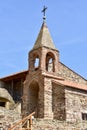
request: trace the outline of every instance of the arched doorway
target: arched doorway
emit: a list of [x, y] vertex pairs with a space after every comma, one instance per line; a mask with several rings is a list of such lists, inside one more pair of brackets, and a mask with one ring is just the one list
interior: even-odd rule
[[39, 90], [39, 86], [38, 82], [34, 81], [33, 80], [29, 87], [29, 114], [35, 111], [35, 116], [37, 119], [38, 115], [38, 102]]

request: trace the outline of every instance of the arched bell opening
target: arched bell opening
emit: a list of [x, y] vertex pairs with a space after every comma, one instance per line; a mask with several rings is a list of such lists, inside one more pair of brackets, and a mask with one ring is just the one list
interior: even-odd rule
[[29, 70], [31, 71], [35, 71], [39, 69], [40, 65], [40, 58], [38, 53], [36, 52], [34, 53], [29, 53]]
[[49, 52], [48, 54], [47, 52], [46, 59], [46, 71], [51, 72], [55, 72], [55, 57], [53, 53]]
[[39, 56], [40, 55], [36, 54], [32, 57], [34, 57], [34, 69], [37, 70], [39, 69], [40, 59], [39, 60]]
[[33, 80], [29, 87], [29, 114], [33, 112], [35, 112], [35, 118], [38, 118], [38, 102], [39, 90], [39, 86], [38, 82], [34, 81]]

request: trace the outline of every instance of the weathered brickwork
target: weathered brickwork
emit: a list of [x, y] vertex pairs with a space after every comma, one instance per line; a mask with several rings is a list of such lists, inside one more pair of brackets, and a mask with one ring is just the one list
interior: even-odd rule
[[36, 113], [36, 115], [34, 116], [38, 117], [42, 117], [44, 116], [43, 112], [44, 112], [43, 108], [44, 110], [44, 91], [43, 82], [44, 84], [43, 76], [39, 76], [42, 75], [39, 73], [42, 73], [38, 70], [36, 71], [32, 72], [34, 73], [29, 72], [29, 76], [28, 74], [25, 82], [24, 82], [23, 97], [23, 107], [22, 112], [24, 116], [29, 114], [33, 112], [34, 110]]
[[[46, 47], [44, 47], [40, 48], [42, 47], [38, 48], [37, 50], [31, 50], [29, 54], [29, 62], [28, 60], [29, 64], [29, 71], [33, 70], [34, 71], [36, 69], [43, 70], [41, 71], [46, 71], [46, 66], [47, 68], [46, 62], [46, 58], [49, 57], [50, 54], [51, 58], [55, 57], [55, 59], [53, 59], [54, 61], [53, 60], [55, 68], [55, 73], [58, 72], [59, 66], [59, 61], [58, 63], [59, 59], [59, 52], [57, 50], [53, 50]], [[38, 68], [35, 68], [35, 59], [38, 58], [39, 60], [39, 64]], [[49, 54], [48, 56], [46, 55]]]
[[66, 120], [65, 107], [65, 87], [60, 86], [54, 83], [53, 82], [52, 91], [52, 101], [53, 115], [54, 119], [62, 120]]
[[44, 81], [44, 110], [45, 114], [44, 112], [44, 118], [50, 118], [51, 119], [52, 118], [53, 119], [52, 104], [52, 83], [50, 78], [46, 78], [45, 76]]
[[80, 90], [75, 89], [68, 87], [66, 87], [65, 92], [65, 100], [66, 106], [65, 104], [66, 108], [66, 120], [69, 121], [73, 121], [71, 122], [76, 121], [82, 121], [82, 113], [87, 113], [87, 92]]
[[58, 76], [60, 76], [64, 78], [66, 80], [73, 81], [79, 84], [83, 84], [87, 85], [87, 81], [82, 77], [70, 69], [66, 66], [60, 62], [59, 67]]

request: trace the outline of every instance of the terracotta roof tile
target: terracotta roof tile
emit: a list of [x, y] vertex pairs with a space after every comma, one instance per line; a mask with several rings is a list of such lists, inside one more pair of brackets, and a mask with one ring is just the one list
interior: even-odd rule
[[28, 70], [24, 70], [26, 71], [23, 71], [9, 75], [5, 77], [0, 78], [1, 81], [7, 81], [20, 78], [25, 77], [26, 77], [26, 76], [28, 72]]
[[72, 87], [77, 89], [86, 90], [87, 92], [87, 85], [78, 84], [74, 82], [70, 81], [60, 80], [53, 80], [53, 82], [55, 82], [57, 84], [64, 86]]

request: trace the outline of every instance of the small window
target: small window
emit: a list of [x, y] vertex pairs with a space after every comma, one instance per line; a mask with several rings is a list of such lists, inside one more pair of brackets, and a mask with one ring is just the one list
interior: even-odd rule
[[3, 107], [5, 107], [5, 102], [0, 102], [0, 106]]
[[87, 120], [87, 113], [82, 113], [82, 120]]

